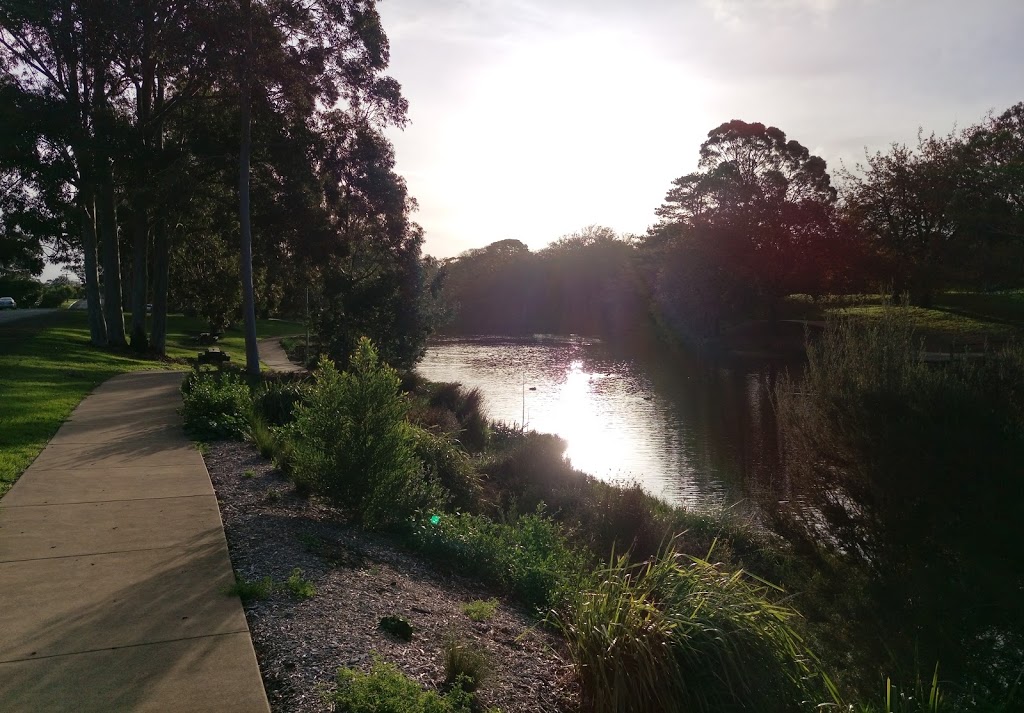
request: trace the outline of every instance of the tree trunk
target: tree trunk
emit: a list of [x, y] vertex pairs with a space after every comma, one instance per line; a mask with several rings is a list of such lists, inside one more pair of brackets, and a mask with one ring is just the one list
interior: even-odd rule
[[[154, 214], [153, 308], [150, 347], [153, 352], [162, 355], [166, 354], [166, 347], [170, 254], [166, 221], [164, 217], [166, 210], [166, 202]], [[164, 82], [158, 75], [155, 79], [155, 108], [158, 112], [162, 109], [164, 96]], [[162, 121], [159, 121], [153, 132], [153, 144], [155, 152], [159, 154], [163, 148]]]
[[109, 155], [109, 142], [112, 138], [112, 117], [106, 94], [106, 66], [101, 62], [97, 62], [94, 69], [93, 109], [95, 136], [98, 147], [93, 168], [95, 172], [97, 190], [96, 194], [100, 255], [103, 270], [104, 308], [108, 344], [121, 347], [126, 344], [121, 295], [120, 259], [119, 252], [112, 167]]
[[157, 216], [154, 228], [154, 240], [153, 313], [150, 349], [156, 353], [162, 355], [166, 354], [166, 346], [169, 274], [169, 241], [165, 224], [161, 218]]
[[146, 329], [148, 273], [148, 225], [145, 199], [141, 196], [137, 196], [133, 208], [132, 282], [131, 303], [132, 314], [131, 327], [131, 345], [135, 351], [144, 351], [149, 347]]
[[136, 128], [139, 138], [139, 154], [135, 157], [138, 174], [133, 197], [133, 257], [131, 304], [132, 313], [131, 330], [131, 344], [136, 351], [143, 352], [149, 347], [146, 329], [148, 274], [148, 225], [149, 197], [147, 193], [147, 184], [150, 176], [151, 114], [155, 84], [155, 66], [152, 55], [153, 13], [152, 2], [145, 2], [142, 8], [143, 18], [143, 37], [141, 53], [141, 82], [137, 90]]
[[242, 5], [247, 31], [247, 37], [241, 77], [241, 137], [239, 183], [241, 242], [241, 269], [243, 296], [243, 310], [246, 352], [246, 372], [258, 376], [260, 369], [256, 330], [252, 261], [252, 240], [251, 236], [249, 183], [250, 175], [251, 129], [250, 53], [252, 44], [249, 0], [243, 0]]
[[[122, 304], [122, 295], [120, 269], [120, 258], [117, 231], [116, 212], [114, 201], [114, 188], [109, 166], [103, 167], [104, 175], [99, 188], [98, 207], [100, 230], [100, 242], [102, 259], [104, 286], [104, 312], [107, 328], [108, 344], [115, 346], [125, 346], [126, 340]], [[100, 159], [105, 163], [107, 159]]]
[[97, 242], [95, 222], [95, 207], [90, 194], [84, 188], [80, 188], [78, 198], [81, 226], [82, 247], [84, 255], [85, 282], [87, 309], [91, 343], [96, 346], [105, 346], [107, 342], [107, 331], [101, 304], [97, 260]]

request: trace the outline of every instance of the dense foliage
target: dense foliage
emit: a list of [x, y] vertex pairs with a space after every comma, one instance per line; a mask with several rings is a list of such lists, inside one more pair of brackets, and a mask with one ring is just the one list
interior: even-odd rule
[[[5, 127], [0, 145], [0, 270], [40, 272], [44, 250], [80, 273], [88, 299], [92, 342], [164, 352], [168, 309], [204, 316], [216, 330], [240, 319], [243, 300], [253, 293], [255, 311], [265, 315], [300, 312], [309, 297], [321, 317], [313, 325], [323, 349], [344, 366], [360, 335], [370, 334], [391, 363], [408, 365], [420, 355], [429, 324], [426, 272], [419, 255], [423, 232], [409, 219], [415, 204], [394, 168], [393, 151], [382, 130], [405, 122], [406, 103], [396, 82], [385, 75], [390, 49], [373, 0], [316, 0], [303, 4], [240, 0], [152, 2], [71, 3], [48, 1], [8, 4], [0, 14], [0, 121]], [[123, 308], [133, 313], [126, 329]]]
[[[869, 325], [847, 320], [831, 325], [820, 343], [809, 348], [807, 376], [800, 384], [786, 379], [778, 386], [778, 408], [787, 476], [800, 496], [800, 508], [770, 510], [790, 539], [831, 554], [823, 561], [834, 585], [841, 580], [859, 582], [830, 606], [849, 607], [870, 626], [860, 628], [850, 648], [879, 662], [889, 661], [910, 679], [921, 662], [941, 662], [943, 673], [962, 687], [945, 692], [951, 704], [964, 708], [999, 699], [1024, 668], [1024, 624], [1017, 604], [1024, 581], [1024, 561], [1013, 546], [1017, 519], [1024, 506], [1019, 468], [1024, 459], [1024, 353], [1013, 347], [941, 365], [921, 361], [918, 341], [902, 309], [891, 307], [883, 318]], [[883, 636], [863, 636], [870, 629], [885, 632]]]
[[292, 475], [298, 483], [354, 507], [368, 527], [405, 521], [417, 510], [430, 508], [442, 499], [442, 491], [433, 480], [424, 477], [422, 463], [416, 458], [415, 437], [406, 418], [406, 405], [399, 391], [400, 379], [393, 369], [381, 363], [371, 342], [363, 337], [348, 372], [339, 372], [330, 359], [322, 359], [314, 374], [314, 380], [304, 401], [294, 408], [295, 420], [288, 435], [292, 443], [290, 463]]

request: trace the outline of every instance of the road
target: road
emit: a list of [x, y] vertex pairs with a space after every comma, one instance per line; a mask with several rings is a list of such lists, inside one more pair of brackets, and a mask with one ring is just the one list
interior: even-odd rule
[[0, 326], [13, 322], [34, 317], [57, 313], [59, 309], [49, 309], [31, 308], [33, 309], [0, 310]]

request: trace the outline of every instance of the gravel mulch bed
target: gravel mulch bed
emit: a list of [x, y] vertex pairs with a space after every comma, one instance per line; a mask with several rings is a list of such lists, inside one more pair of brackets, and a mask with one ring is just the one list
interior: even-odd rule
[[[374, 653], [428, 687], [439, 688], [445, 679], [441, 653], [445, 640], [453, 636], [476, 643], [488, 652], [494, 670], [477, 694], [483, 707], [496, 706], [507, 713], [551, 713], [577, 710], [578, 692], [561, 643], [526, 614], [498, 593], [406, 552], [389, 540], [346, 525], [342, 514], [320, 501], [294, 496], [291, 484], [248, 444], [214, 443], [204, 457], [218, 497], [233, 566], [247, 581], [268, 577], [283, 583], [297, 566], [316, 589], [316, 596], [304, 600], [278, 586], [268, 598], [245, 604], [246, 615], [272, 710], [279, 713], [332, 711], [322, 694], [334, 689], [338, 667], [368, 668]], [[464, 602], [496, 597], [502, 601], [493, 619], [475, 623], [462, 612]], [[378, 629], [382, 616], [397, 615], [412, 623], [415, 634], [408, 643]]]

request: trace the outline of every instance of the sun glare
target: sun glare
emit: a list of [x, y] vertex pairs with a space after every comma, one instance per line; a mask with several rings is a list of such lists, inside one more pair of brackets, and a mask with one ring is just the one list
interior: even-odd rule
[[709, 123], [701, 109], [704, 86], [686, 68], [650, 54], [634, 36], [603, 32], [549, 39], [525, 44], [493, 64], [482, 66], [467, 87], [464, 102], [454, 108], [442, 137], [444, 166], [439, 177], [459, 199], [456, 233], [487, 234], [477, 242], [515, 236], [538, 248], [565, 232], [596, 222], [616, 226], [619, 230], [643, 230], [647, 225], [634, 225], [636, 215], [647, 215], [669, 179], [686, 171], [692, 150]]

